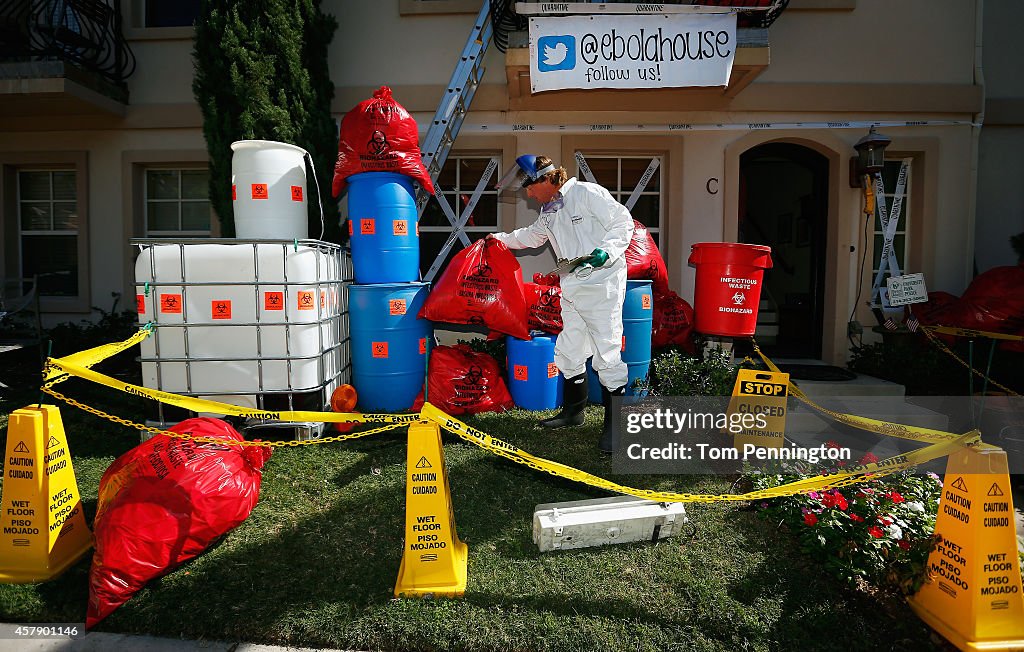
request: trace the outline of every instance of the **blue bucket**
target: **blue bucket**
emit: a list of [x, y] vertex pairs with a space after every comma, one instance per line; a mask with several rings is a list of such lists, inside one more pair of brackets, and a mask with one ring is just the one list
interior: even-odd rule
[[352, 257], [356, 284], [412, 282], [419, 280], [419, 238], [417, 228], [417, 211], [411, 178], [401, 174], [385, 172], [367, 172], [348, 177], [348, 202]]
[[[634, 396], [634, 380], [639, 379], [647, 379], [651, 357], [651, 342], [653, 318], [653, 296], [651, 280], [628, 280], [623, 308], [623, 348], [620, 355], [628, 368], [627, 396]], [[598, 376], [588, 360], [587, 368], [589, 384], [588, 397], [591, 403], [601, 403], [601, 388]]]
[[426, 372], [426, 356], [432, 333], [432, 322], [416, 317], [428, 294], [429, 283], [411, 283], [363, 285], [354, 284], [348, 287], [352, 360], [353, 366], [353, 383], [358, 395], [358, 408], [364, 412], [397, 412], [409, 409], [422, 388]]
[[532, 331], [533, 340], [526, 341], [510, 336], [506, 338], [508, 377], [508, 388], [516, 405], [527, 410], [545, 410], [560, 407], [562, 403], [563, 380], [554, 363], [554, 352], [556, 336], [543, 333], [539, 331]]

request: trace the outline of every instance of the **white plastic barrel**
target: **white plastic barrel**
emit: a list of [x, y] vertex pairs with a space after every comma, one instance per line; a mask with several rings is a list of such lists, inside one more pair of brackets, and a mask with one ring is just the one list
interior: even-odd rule
[[307, 154], [304, 149], [287, 143], [261, 140], [245, 140], [232, 143], [232, 194], [236, 236], [241, 239], [304, 239], [308, 237], [306, 176], [304, 158]]

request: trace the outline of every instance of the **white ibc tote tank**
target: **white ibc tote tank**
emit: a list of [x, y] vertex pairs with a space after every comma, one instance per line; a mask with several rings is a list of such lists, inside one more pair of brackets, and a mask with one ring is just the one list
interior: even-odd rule
[[308, 154], [304, 149], [287, 143], [262, 140], [245, 140], [232, 143], [232, 193], [236, 235], [239, 239], [306, 239], [308, 235], [306, 178], [305, 158]]

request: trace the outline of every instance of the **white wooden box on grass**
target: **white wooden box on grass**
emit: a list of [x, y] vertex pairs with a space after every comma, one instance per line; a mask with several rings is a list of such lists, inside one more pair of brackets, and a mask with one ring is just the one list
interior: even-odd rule
[[629, 496], [617, 496], [608, 498], [541, 504], [536, 507], [533, 520], [533, 539], [541, 552], [562, 549], [573, 549], [611, 544], [644, 541], [656, 541], [677, 534], [688, 521], [683, 503], [661, 503]]

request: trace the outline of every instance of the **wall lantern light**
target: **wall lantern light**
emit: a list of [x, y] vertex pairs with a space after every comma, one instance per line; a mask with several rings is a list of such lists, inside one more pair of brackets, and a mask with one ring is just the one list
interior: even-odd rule
[[891, 142], [890, 138], [877, 132], [872, 125], [868, 134], [860, 139], [854, 146], [858, 157], [851, 159], [851, 175], [850, 184], [852, 188], [865, 187], [864, 176], [872, 177], [876, 172], [881, 172], [884, 166], [884, 151]]

